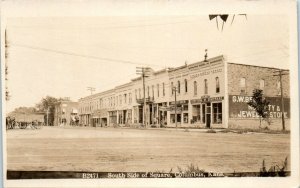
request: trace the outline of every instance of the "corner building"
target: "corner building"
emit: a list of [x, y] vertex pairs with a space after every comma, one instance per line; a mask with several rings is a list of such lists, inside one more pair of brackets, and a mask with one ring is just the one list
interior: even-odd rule
[[[227, 62], [223, 55], [206, 60], [183, 66], [155, 71], [149, 69], [149, 76], [145, 78], [145, 96], [146, 100], [145, 115], [143, 115], [144, 95], [142, 78], [138, 77], [131, 80], [131, 82], [118, 86], [110, 90], [79, 99], [79, 112], [82, 124], [90, 126], [137, 126], [142, 124], [144, 117], [146, 126], [150, 127], [174, 127], [217, 128], [240, 127], [249, 128], [258, 125], [258, 117], [254, 109], [251, 109], [247, 104], [251, 98], [254, 89], [262, 89], [266, 98], [270, 101], [269, 108], [273, 124], [279, 125], [283, 113], [287, 123], [289, 125], [290, 112], [289, 75], [282, 76], [284, 100], [284, 111], [282, 114], [281, 103], [281, 97], [279, 77], [274, 77], [275, 72], [279, 70], [275, 68], [254, 66]], [[175, 114], [175, 94], [177, 107]], [[176, 91], [171, 88], [175, 87]]]

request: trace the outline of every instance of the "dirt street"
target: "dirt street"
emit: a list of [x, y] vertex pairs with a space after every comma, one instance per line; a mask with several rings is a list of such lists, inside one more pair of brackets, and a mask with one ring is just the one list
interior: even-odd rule
[[177, 167], [185, 168], [188, 165], [192, 164], [197, 166], [201, 169], [212, 172], [229, 172], [258, 171], [261, 167], [263, 158], [265, 160], [267, 168], [271, 165], [277, 164], [281, 165], [286, 156], [290, 157], [290, 134], [263, 134], [209, 133], [196, 131], [156, 130], [148, 130], [104, 128], [44, 127], [39, 130], [33, 130], [29, 129], [23, 130], [18, 129], [7, 131], [7, 169], [12, 170], [85, 171], [160, 171], [169, 172], [170, 170], [177, 171]]

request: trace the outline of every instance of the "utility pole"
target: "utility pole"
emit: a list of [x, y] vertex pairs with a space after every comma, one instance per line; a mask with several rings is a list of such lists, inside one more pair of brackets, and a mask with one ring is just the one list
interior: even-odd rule
[[87, 91], [88, 89], [91, 93], [92, 96], [93, 92], [94, 90], [95, 92], [95, 88], [93, 87], [87, 87]]
[[145, 73], [149, 73], [146, 71], [150, 68], [144, 67], [136, 67], [136, 72], [139, 76], [140, 74], [142, 78], [143, 90], [143, 124], [146, 128], [146, 104], [145, 89], [145, 77], [148, 77], [149, 75]]
[[286, 70], [278, 69], [280, 70], [276, 70], [275, 73], [279, 73], [275, 75], [272, 76], [279, 76], [280, 82], [280, 88], [281, 102], [282, 118], [281, 116], [282, 120], [282, 129], [283, 131], [285, 130], [285, 126], [284, 111], [284, 100], [283, 91], [282, 76], [284, 75], [288, 75], [288, 73], [284, 73], [282, 72]]
[[176, 96], [177, 90], [177, 89], [178, 88], [174, 87], [173, 86], [172, 91], [175, 92], [175, 125], [177, 129], [177, 100], [176, 98], [177, 94]]

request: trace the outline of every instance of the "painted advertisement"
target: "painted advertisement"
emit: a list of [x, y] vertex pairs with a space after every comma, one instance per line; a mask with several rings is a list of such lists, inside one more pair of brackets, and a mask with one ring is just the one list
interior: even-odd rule
[[[250, 119], [255, 118], [259, 118], [259, 116], [253, 107], [249, 106], [247, 103], [252, 100], [252, 97], [250, 96], [234, 95], [230, 95], [229, 98], [229, 117], [232, 118], [248, 118]], [[266, 100], [270, 102], [268, 106], [271, 119], [272, 118], [281, 118], [282, 116], [282, 111], [285, 118], [290, 118], [290, 99], [288, 98], [284, 98], [284, 110], [282, 110], [281, 97], [266, 97]]]

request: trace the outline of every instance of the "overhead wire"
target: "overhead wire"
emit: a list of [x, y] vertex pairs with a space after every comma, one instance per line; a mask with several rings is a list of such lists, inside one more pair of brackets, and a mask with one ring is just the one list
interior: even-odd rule
[[128, 64], [135, 65], [144, 65], [149, 66], [162, 67], [164, 66], [153, 64], [149, 64], [145, 63], [135, 62], [127, 60], [116, 59], [110, 58], [102, 57], [87, 55], [77, 54], [77, 53], [61, 51], [47, 48], [43, 48], [39, 47], [26, 45], [13, 43], [9, 43], [11, 44], [9, 45], [16, 46], [24, 48], [27, 48], [35, 50], [39, 50], [49, 52], [66, 55], [81, 57], [86, 58], [99, 60], [112, 62]]

